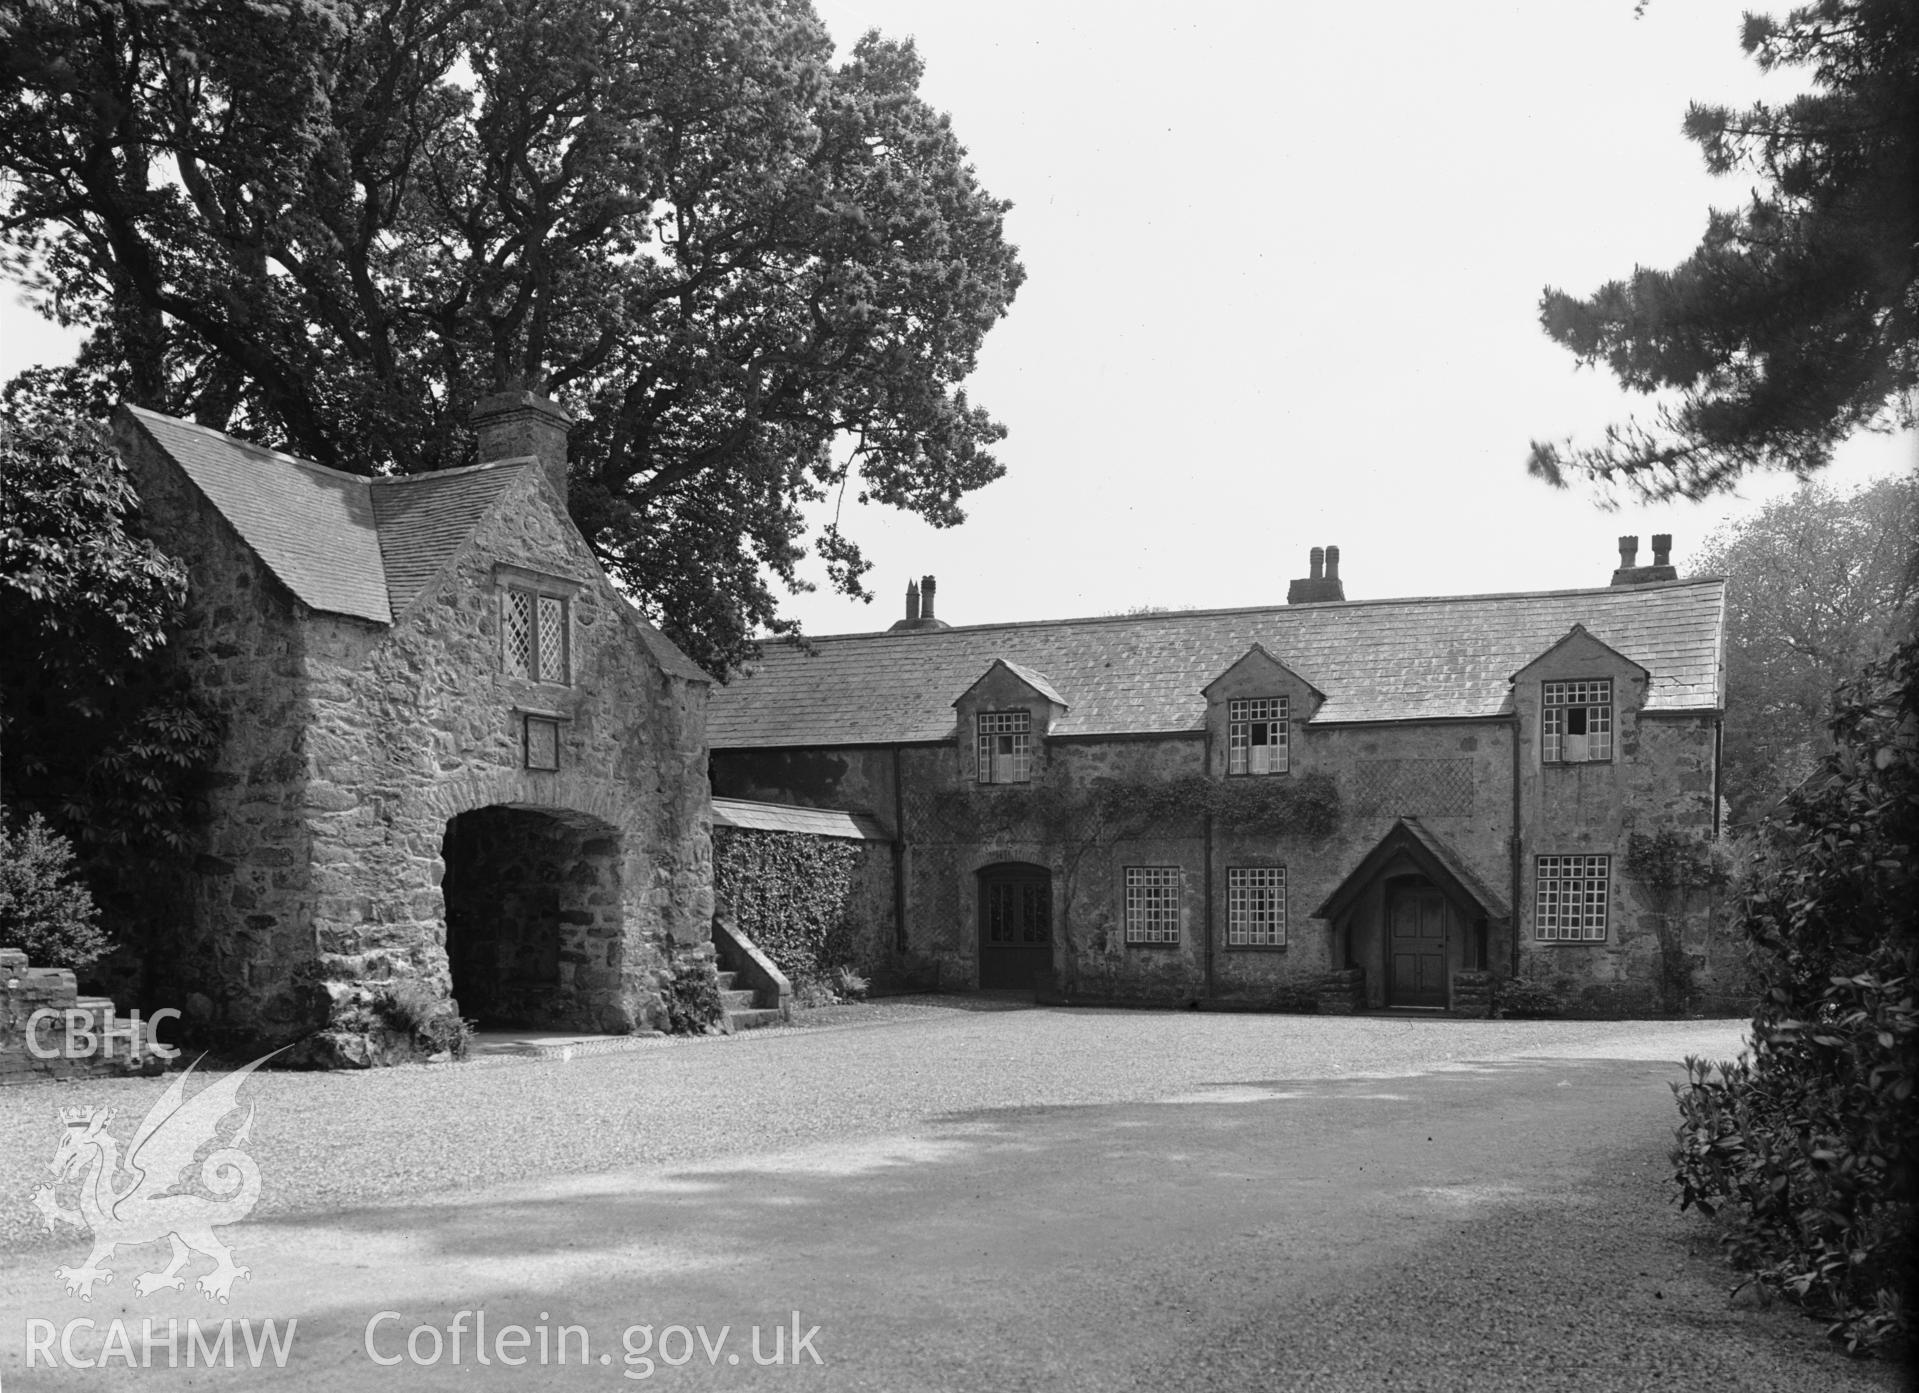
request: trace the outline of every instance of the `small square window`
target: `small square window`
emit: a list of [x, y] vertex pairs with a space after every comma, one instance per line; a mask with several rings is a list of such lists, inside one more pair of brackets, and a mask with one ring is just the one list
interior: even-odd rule
[[1286, 943], [1286, 873], [1284, 867], [1228, 867], [1228, 947], [1284, 947]]
[[1542, 687], [1542, 760], [1547, 763], [1607, 762], [1612, 759], [1612, 692], [1610, 679], [1545, 682]]
[[559, 739], [560, 721], [550, 718], [528, 715], [524, 719], [523, 746], [525, 767], [534, 770], [557, 770], [559, 766]]
[[1610, 857], [1606, 855], [1538, 856], [1536, 866], [1535, 937], [1540, 940], [1602, 942], [1607, 938]]
[[1285, 774], [1289, 769], [1289, 746], [1288, 697], [1231, 700], [1228, 704], [1228, 774], [1233, 775]]
[[1125, 871], [1125, 940], [1128, 944], [1155, 945], [1176, 945], [1180, 939], [1180, 870], [1176, 867], [1127, 867]]
[[1031, 756], [1030, 713], [1025, 711], [979, 713], [976, 718], [977, 782], [989, 784], [1027, 783], [1031, 776]]

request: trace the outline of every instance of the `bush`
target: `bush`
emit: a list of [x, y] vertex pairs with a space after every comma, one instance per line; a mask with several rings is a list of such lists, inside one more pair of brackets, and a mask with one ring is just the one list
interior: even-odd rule
[[89, 890], [75, 876], [72, 844], [52, 831], [37, 813], [15, 830], [0, 816], [0, 946], [23, 950], [32, 966], [83, 969], [112, 948], [110, 937], [97, 924], [97, 911]]
[[1542, 982], [1518, 978], [1507, 978], [1497, 982], [1494, 994], [1494, 1015], [1507, 1019], [1539, 1019], [1558, 1017], [1566, 1004], [1559, 993]]
[[406, 1036], [417, 1051], [429, 1055], [446, 1053], [455, 1059], [465, 1059], [470, 1049], [473, 1026], [423, 983], [409, 980], [393, 983], [377, 992], [370, 1003], [371, 1012], [392, 1031]]
[[716, 973], [709, 965], [682, 967], [667, 984], [663, 996], [669, 1034], [702, 1035], [719, 1024], [724, 1014], [724, 1005]]
[[1913, 1265], [1913, 1186], [1919, 1178], [1919, 1111], [1912, 1098], [1919, 1075], [1919, 1012], [1914, 999], [1919, 950], [1912, 923], [1914, 847], [1919, 830], [1919, 646], [1909, 643], [1841, 693], [1832, 727], [1836, 749], [1788, 801], [1785, 822], [1770, 827], [1744, 876], [1740, 918], [1763, 989], [1750, 1059], [1717, 1067], [1692, 1059], [1687, 1084], [1675, 1087], [1682, 1119], [1673, 1156], [1682, 1204], [1719, 1217], [1730, 1256], [1758, 1281], [1830, 1321], [1829, 1331], [1852, 1349], [1895, 1349], [1909, 1337], [1910, 1293], [1901, 1290]]

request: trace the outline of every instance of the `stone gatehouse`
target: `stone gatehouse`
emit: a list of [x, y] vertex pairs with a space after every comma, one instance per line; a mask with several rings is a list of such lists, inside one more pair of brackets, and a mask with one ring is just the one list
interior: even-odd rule
[[337, 472], [156, 413], [123, 407], [115, 422], [151, 537], [189, 569], [188, 613], [170, 655], [224, 721], [225, 735], [175, 925], [146, 947], [144, 996], [184, 1010], [186, 1028], [256, 1045], [294, 1044], [294, 1056], [318, 1064], [376, 1063], [406, 1049], [395, 1015], [453, 1011], [484, 1024], [621, 1032], [659, 1024], [663, 982], [683, 964], [710, 959], [711, 880], [705, 716], [710, 680], [610, 585], [566, 513], [566, 416], [553, 404], [524, 391], [489, 398], [475, 413], [482, 464], [420, 476], [377, 480]]

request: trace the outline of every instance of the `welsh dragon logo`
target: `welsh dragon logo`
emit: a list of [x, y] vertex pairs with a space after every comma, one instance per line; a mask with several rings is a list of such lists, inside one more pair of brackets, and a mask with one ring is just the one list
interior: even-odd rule
[[[56, 1185], [37, 1188], [32, 1200], [52, 1233], [57, 1220], [92, 1233], [93, 1248], [83, 1266], [55, 1268], [70, 1293], [90, 1302], [94, 1283], [111, 1283], [115, 1274], [103, 1265], [115, 1248], [170, 1240], [173, 1257], [164, 1270], [139, 1276], [133, 1285], [136, 1296], [186, 1287], [181, 1272], [196, 1251], [214, 1260], [215, 1267], [196, 1281], [209, 1299], [227, 1302], [234, 1280], [250, 1274], [214, 1234], [214, 1226], [236, 1224], [252, 1210], [261, 1192], [260, 1171], [244, 1147], [250, 1136], [252, 1106], [229, 1140], [219, 1145], [220, 1124], [239, 1107], [240, 1085], [270, 1054], [218, 1079], [187, 1099], [184, 1090], [193, 1065], [180, 1073], [144, 1118], [122, 1158], [119, 1141], [106, 1129], [116, 1113], [95, 1107], [60, 1110], [66, 1132], [49, 1166]], [[198, 1165], [199, 1194], [186, 1174], [200, 1152], [212, 1143], [216, 1146]], [[62, 1206], [56, 1190], [78, 1186], [77, 1209]]]

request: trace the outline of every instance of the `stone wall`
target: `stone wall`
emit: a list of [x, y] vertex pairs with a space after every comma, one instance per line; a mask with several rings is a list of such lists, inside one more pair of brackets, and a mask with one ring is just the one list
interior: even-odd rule
[[188, 570], [185, 616], [160, 658], [182, 672], [222, 725], [223, 739], [209, 778], [204, 815], [191, 830], [196, 843], [178, 884], [152, 887], [162, 912], [132, 935], [142, 950], [138, 1005], [181, 1010], [199, 1038], [283, 1041], [318, 1025], [321, 1005], [314, 952], [306, 810], [308, 701], [304, 662], [303, 608], [234, 533], [209, 502], [137, 431], [123, 429], [116, 435], [139, 495], [144, 529]]
[[[1518, 753], [1522, 879], [1514, 904], [1514, 724], [1511, 719], [1294, 727], [1289, 778], [1321, 773], [1334, 780], [1342, 799], [1339, 827], [1326, 837], [1248, 835], [1215, 826], [1210, 845], [1197, 826], [1070, 850], [1035, 827], [992, 817], [995, 800], [1014, 807], [1021, 790], [977, 785], [964, 777], [960, 745], [714, 753], [715, 788], [727, 795], [867, 811], [902, 838], [906, 922], [897, 922], [890, 882], [871, 884], [866, 915], [906, 944], [888, 953], [876, 931], [875, 969], [894, 980], [963, 990], [977, 983], [978, 872], [1006, 861], [1045, 866], [1052, 873], [1059, 990], [1073, 999], [1293, 1007], [1310, 1002], [1330, 979], [1341, 983], [1334, 997], [1371, 1009], [1385, 1002], [1384, 884], [1369, 886], [1342, 925], [1312, 916], [1402, 817], [1414, 817], [1514, 916], [1479, 927], [1449, 905], [1448, 980], [1460, 985], [1456, 1010], [1483, 1011], [1486, 984], [1471, 956], [1482, 931], [1487, 971], [1544, 978], [1559, 985], [1575, 1012], [1657, 1013], [1660, 934], [1683, 939], [1700, 1002], [1739, 1011], [1739, 958], [1712, 893], [1695, 892], [1675, 914], [1626, 874], [1630, 834], [1670, 826], [1710, 833], [1713, 731], [1710, 716], [1642, 717], [1622, 698], [1614, 764], [1541, 770], [1532, 711]], [[1605, 944], [1550, 944], [1533, 938], [1531, 868], [1535, 854], [1584, 847], [1613, 856], [1614, 915]], [[1195, 735], [1046, 742], [1048, 767], [1070, 780], [1174, 777], [1221, 764], [1216, 741]], [[1227, 948], [1228, 872], [1237, 866], [1284, 866], [1287, 874], [1287, 942], [1283, 948]], [[1127, 865], [1179, 868], [1184, 930], [1178, 946], [1145, 948], [1124, 943], [1124, 876]], [[895, 769], [902, 796], [894, 812]]]

